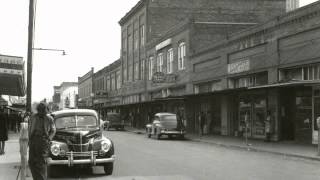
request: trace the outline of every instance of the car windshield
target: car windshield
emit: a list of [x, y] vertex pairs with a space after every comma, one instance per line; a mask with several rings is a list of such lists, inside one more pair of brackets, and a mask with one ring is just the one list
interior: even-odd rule
[[166, 116], [162, 116], [161, 119], [162, 122], [176, 122], [177, 120], [176, 115], [164, 115]]
[[84, 115], [76, 116], [66, 116], [57, 118], [55, 121], [56, 128], [59, 129], [75, 127], [93, 127], [97, 126], [97, 120], [94, 116]]

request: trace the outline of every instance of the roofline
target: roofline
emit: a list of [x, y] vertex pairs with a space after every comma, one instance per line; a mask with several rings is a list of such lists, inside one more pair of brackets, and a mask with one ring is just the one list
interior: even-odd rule
[[141, 8], [143, 8], [141, 7], [145, 4], [146, 0], [140, 0], [130, 11], [126, 13], [124, 17], [122, 17], [118, 23], [122, 26], [128, 19], [129, 17]]
[[8, 55], [0, 54], [0, 56], [10, 57], [21, 58], [23, 59], [24, 58], [20, 56], [16, 56]]

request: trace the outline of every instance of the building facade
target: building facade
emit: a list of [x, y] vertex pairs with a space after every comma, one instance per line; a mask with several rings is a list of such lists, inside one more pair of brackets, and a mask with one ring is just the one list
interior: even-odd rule
[[191, 116], [197, 117], [197, 107], [207, 114], [207, 127], [209, 132], [225, 135], [235, 136], [246, 135], [252, 138], [265, 138], [265, 120], [268, 113], [272, 116], [271, 127], [273, 140], [292, 140], [305, 143], [315, 143], [317, 139], [317, 133], [316, 120], [319, 116], [318, 108], [319, 76], [320, 44], [319, 37], [320, 3], [316, 3], [286, 14], [230, 36], [226, 39], [222, 39], [219, 43], [214, 43], [208, 48], [193, 54], [191, 64], [194, 68], [191, 74], [191, 82], [193, 86], [193, 95], [189, 95], [189, 104], [192, 104], [191, 109], [190, 124], [194, 124], [193, 129], [197, 130], [199, 126], [196, 119]]
[[81, 77], [78, 77], [78, 93], [79, 91], [78, 106], [80, 108], [92, 108], [93, 106], [93, 80], [94, 68], [91, 68], [91, 70]]
[[[159, 111], [163, 107], [168, 107], [162, 102], [166, 101], [175, 105], [170, 106], [171, 111], [180, 111], [185, 112], [185, 104], [184, 100], [180, 98], [173, 100], [171, 97], [184, 95], [192, 91], [192, 87], [189, 81], [189, 72], [192, 67], [188, 65], [190, 60], [189, 56], [196, 50], [206, 46], [216, 40], [220, 37], [224, 37], [233, 32], [264, 21], [273, 16], [281, 14], [285, 12], [285, 0], [273, 1], [225, 1], [217, 0], [213, 1], [197, 0], [188, 1], [188, 2], [175, 0], [167, 1], [157, 1], [141, 0], [118, 22], [121, 26], [121, 64], [122, 86], [121, 90], [122, 102], [122, 110], [128, 112], [125, 114], [138, 114], [142, 116], [135, 119], [142, 119], [145, 121], [134, 123], [138, 127], [142, 127], [148, 120], [149, 114]], [[171, 79], [171, 82], [156, 82], [155, 78]], [[147, 110], [143, 106], [151, 107], [152, 108]], [[153, 106], [149, 106], [150, 102], [155, 104]], [[166, 100], [170, 95], [171, 100]], [[162, 101], [158, 103], [156, 101]]]
[[[60, 99], [58, 105], [58, 110], [72, 108], [77, 108], [78, 94], [78, 83], [76, 82], [62, 82], [60, 86], [54, 86], [54, 89], [57, 96], [56, 97], [60, 96]], [[58, 95], [59, 94], [61, 95]]]
[[120, 87], [121, 89], [121, 64], [120, 60], [116, 60], [116, 61], [100, 70], [93, 75], [93, 92], [94, 96], [93, 99], [94, 107], [104, 118], [108, 112], [119, 112], [119, 108], [115, 108], [121, 104]]

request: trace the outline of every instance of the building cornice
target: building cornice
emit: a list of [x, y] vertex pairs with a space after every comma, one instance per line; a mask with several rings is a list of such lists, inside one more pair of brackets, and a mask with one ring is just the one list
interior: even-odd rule
[[121, 26], [126, 23], [128, 19], [135, 13], [142, 8], [145, 4], [146, 0], [141, 0], [128, 12], [127, 12], [125, 16], [121, 18], [119, 22], [118, 22], [120, 26]]

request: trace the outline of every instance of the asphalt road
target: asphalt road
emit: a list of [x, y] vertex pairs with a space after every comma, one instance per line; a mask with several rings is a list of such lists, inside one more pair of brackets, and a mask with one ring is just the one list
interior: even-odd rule
[[104, 133], [113, 140], [115, 144], [115, 150], [117, 158], [115, 164], [113, 176], [104, 176], [102, 167], [96, 167], [92, 170], [88, 169], [69, 169], [65, 168], [61, 170], [62, 179], [76, 179], [135, 180], [215, 180], [213, 179], [222, 180], [268, 180], [272, 179], [279, 180], [320, 180], [320, 162], [286, 157], [266, 153], [254, 152], [236, 149], [231, 149], [213, 145], [185, 140], [170, 140], [165, 138], [161, 140], [149, 139], [144, 135], [127, 132], [112, 131], [108, 131]]

